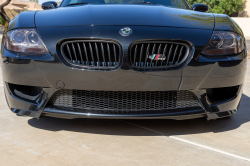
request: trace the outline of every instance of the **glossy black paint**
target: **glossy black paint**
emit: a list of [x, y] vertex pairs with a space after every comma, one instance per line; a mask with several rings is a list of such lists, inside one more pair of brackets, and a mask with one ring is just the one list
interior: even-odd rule
[[[31, 62], [30, 67], [24, 65], [22, 69], [16, 69], [27, 74], [20, 76], [22, 78], [20, 83], [24, 85], [44, 86], [48, 87], [47, 82], [54, 87], [56, 82], [60, 80], [64, 81], [66, 89], [75, 88], [81, 89], [83, 78], [87, 78], [90, 84], [83, 88], [92, 89], [99, 89], [121, 90], [125, 87], [132, 90], [145, 90], [154, 82], [159, 82], [160, 84], [154, 89], [165, 90], [178, 89], [181, 78], [181, 70], [158, 72], [148, 72], [144, 73], [135, 71], [130, 68], [128, 61], [128, 46], [134, 41], [145, 39], [152, 39], [154, 38], [160, 40], [166, 39], [170, 40], [175, 39], [174, 41], [186, 40], [192, 46], [194, 46], [195, 52], [194, 56], [199, 55], [199, 49], [195, 49], [205, 45], [210, 37], [213, 30], [188, 29], [182, 30], [185, 28], [157, 27], [152, 27], [130, 26], [133, 30], [135, 35], [124, 37], [119, 34], [119, 30], [124, 26], [86, 26], [82, 27], [57, 27], [39, 28], [37, 29], [45, 44], [49, 50], [51, 55], [51, 59], [47, 59], [48, 54], [43, 57], [36, 57], [36, 60], [40, 59], [40, 62]], [[123, 63], [120, 69], [114, 72], [102, 72], [96, 71], [94, 78], [92, 72], [79, 70], [80, 69], [72, 69], [62, 63], [62, 62], [57, 55], [58, 53], [57, 43], [66, 39], [79, 39], [79, 36], [86, 36], [80, 39], [98, 39], [97, 37], [104, 39], [116, 39], [116, 41], [122, 45], [123, 51]], [[30, 73], [35, 71], [42, 74], [36, 74], [36, 79], [34, 79], [32, 83], [29, 83]], [[200, 38], [208, 40], [197, 40], [192, 37], [198, 33], [201, 33]], [[21, 78], [9, 77], [7, 82], [15, 82]], [[126, 82], [126, 81], [135, 78], [139, 81], [133, 82]], [[13, 57], [14, 55], [8, 52], [4, 56]], [[66, 73], [69, 75], [67, 80], [61, 73]], [[55, 61], [44, 63], [41, 61], [50, 61], [53, 59]], [[13, 70], [13, 67], [9, 66], [10, 68], [6, 72]], [[32, 71], [29, 70], [31, 66], [34, 66]], [[48, 81], [44, 82], [44, 76]], [[140, 86], [143, 84], [149, 85], [147, 86]], [[108, 83], [112, 81], [114, 82], [112, 84]], [[72, 80], [74, 80], [74, 84], [72, 84]], [[148, 79], [148, 83], [144, 82]], [[164, 85], [168, 83], [168, 87]], [[36, 68], [33, 64], [32, 63], [36, 64]], [[54, 63], [58, 65], [51, 65]], [[77, 75], [83, 76], [81, 78]], [[153, 31], [155, 33], [149, 33]], [[26, 56], [21, 58], [27, 58]]]
[[[190, 115], [157, 115], [150, 117], [129, 117], [93, 116], [97, 118], [161, 118], [184, 119], [199, 117], [207, 117], [210, 119], [214, 119], [234, 114], [237, 110], [240, 101], [246, 70], [246, 49], [239, 55], [229, 58], [222, 57], [214, 59], [202, 57], [200, 54], [209, 40], [214, 30], [219, 30], [232, 31], [244, 35], [238, 25], [227, 16], [208, 13], [204, 13], [187, 10], [164, 7], [159, 5], [116, 4], [108, 5], [86, 5], [75, 7], [61, 7], [49, 10], [36, 12], [24, 12], [12, 20], [5, 32], [17, 28], [36, 28], [38, 32], [48, 49], [50, 53], [42, 56], [20, 56], [7, 51], [3, 45], [1, 50], [3, 78], [6, 83], [11, 83], [15, 84], [42, 87], [42, 99], [36, 104], [21, 100], [10, 92], [6, 84], [5, 89], [7, 101], [12, 111], [20, 115], [26, 115], [38, 118], [43, 115], [62, 117], [68, 116], [60, 114], [60, 110], [49, 112], [45, 107], [48, 100], [59, 87], [63, 87], [67, 89], [92, 90], [136, 91], [192, 90], [203, 104], [203, 113], [198, 113]], [[107, 39], [115, 41], [122, 45], [123, 53], [123, 62], [121, 67], [115, 71], [96, 71], [80, 70], [75, 68], [71, 68], [65, 65], [58, 56], [60, 53], [58, 48], [60, 43], [70, 39], [89, 39]], [[189, 64], [181, 69], [170, 71], [148, 72], [139, 72], [132, 69], [128, 61], [128, 48], [133, 42], [141, 40], [163, 40], [181, 42], [185, 42], [191, 46], [194, 50], [193, 58]], [[211, 88], [237, 86], [241, 86], [237, 96], [229, 101], [214, 105], [210, 103], [206, 96], [206, 89]], [[132, 35], [124, 37], [119, 34], [119, 30], [128, 25], [133, 31]], [[10, 58], [16, 62], [20, 61], [24, 59], [30, 60], [29, 63], [11, 63]], [[83, 115], [70, 115], [75, 118], [86, 117]]]
[[235, 21], [228, 16], [224, 14], [213, 14], [215, 18], [215, 25], [214, 30], [217, 31], [223, 30], [224, 31], [232, 31], [237, 33], [243, 36], [244, 36], [242, 29], [241, 29]]
[[209, 11], [209, 7], [207, 5], [199, 3], [197, 3], [192, 6], [192, 10], [202, 12], [208, 12]]
[[201, 29], [213, 29], [214, 25], [214, 18], [212, 14], [197, 12], [191, 10], [187, 10], [167, 7], [159, 5], [151, 5], [129, 4], [88, 4], [81, 6], [61, 7], [57, 9], [40, 11], [37, 12], [35, 18], [37, 28], [44, 27], [77, 26], [98, 26], [102, 25], [109, 26], [114, 25], [125, 26], [162, 26], [179, 27]]
[[25, 11], [27, 12], [22, 12], [22, 13], [18, 15], [10, 21], [9, 25], [7, 26], [6, 31], [13, 30], [11, 29], [24, 28], [32, 28], [36, 27], [35, 22], [35, 17], [36, 11]]
[[[246, 51], [245, 53], [243, 50], [243, 52], [237, 55], [226, 56], [216, 57], [209, 57], [201, 55], [198, 60], [200, 62], [212, 62], [227, 61], [238, 61], [243, 59], [247, 57]], [[246, 47], [245, 48], [246, 50]]]

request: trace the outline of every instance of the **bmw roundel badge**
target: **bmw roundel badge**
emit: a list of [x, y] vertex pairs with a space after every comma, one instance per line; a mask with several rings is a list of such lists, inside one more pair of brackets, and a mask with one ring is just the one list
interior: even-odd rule
[[130, 27], [126, 27], [121, 29], [120, 28], [119, 34], [120, 32], [120, 35], [124, 36], [128, 36], [132, 34], [132, 29], [128, 28]]

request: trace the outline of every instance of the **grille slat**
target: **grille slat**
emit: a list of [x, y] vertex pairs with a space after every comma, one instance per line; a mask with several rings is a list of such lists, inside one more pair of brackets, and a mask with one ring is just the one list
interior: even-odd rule
[[81, 62], [83, 63], [82, 53], [79, 43], [77, 43], [79, 53], [80, 53]]
[[141, 114], [161, 112], [167, 111], [178, 112], [178, 109], [186, 108], [201, 107], [200, 103], [196, 96], [190, 91], [185, 90], [175, 91], [106, 91], [72, 90], [63, 89], [57, 91], [50, 99], [47, 106], [54, 107], [59, 107], [64, 110], [79, 111], [84, 110], [90, 113], [94, 113], [98, 112], [100, 113], [125, 114], [130, 112]]
[[[172, 60], [172, 64], [175, 64], [175, 59], [179, 45], [177, 45], [175, 50], [174, 55]], [[177, 62], [176, 61], [176, 63], [177, 63]]]
[[98, 61], [98, 65], [96, 66], [100, 66], [99, 54], [97, 44], [95, 43], [96, 54]]
[[150, 42], [147, 47], [146, 55], [145, 62], [145, 68], [147, 65], [147, 61], [149, 54]]
[[168, 54], [166, 66], [168, 66], [171, 53], [172, 53], [173, 45], [173, 43], [170, 48], [169, 54]]
[[92, 58], [91, 65], [94, 66], [95, 64], [94, 65], [95, 60], [94, 62], [93, 50], [90, 42], [89, 41], [89, 45], [91, 57]]
[[183, 51], [184, 46], [182, 46], [181, 50], [180, 50], [177, 62], [179, 62], [179, 60], [182, 54], [182, 49]]
[[114, 53], [115, 61], [115, 65], [117, 61], [116, 58], [116, 49], [114, 44], [113, 45]]
[[109, 60], [109, 65], [108, 66], [112, 65], [111, 64], [111, 62], [110, 51], [109, 44], [107, 43], [108, 54]]
[[140, 41], [132, 44], [129, 49], [130, 55], [130, 63], [133, 68], [140, 71], [156, 71], [171, 70], [183, 67], [185, 65], [189, 62], [192, 56], [192, 51], [191, 47], [187, 44], [178, 42], [164, 41]]
[[101, 44], [102, 56], [103, 58], [104, 66], [106, 66], [106, 62], [104, 56], [104, 50], [102, 42]]
[[86, 43], [83, 43], [84, 51], [87, 62], [88, 65], [89, 63], [87, 51], [85, 44]]
[[117, 43], [112, 41], [92, 40], [76, 40], [74, 41], [67, 41], [61, 44], [61, 57], [62, 59], [67, 65], [79, 68], [94, 70], [114, 70], [118, 68], [121, 64], [122, 56], [122, 50], [121, 46]]
[[[166, 44], [163, 51], [163, 55], [167, 55], [166, 54], [168, 44]], [[163, 66], [164, 59], [163, 61], [162, 59], [161, 66]]]
[[[157, 54], [160, 54], [161, 50], [161, 45], [160, 43]], [[157, 67], [158, 60], [156, 61], [156, 65]]]
[[73, 63], [77, 63], [78, 60], [77, 59], [76, 51], [73, 43], [72, 42], [72, 47], [75, 58], [75, 60], [73, 60]]
[[137, 47], [136, 45], [134, 56], [134, 63], [136, 66], [136, 57], [137, 51]]
[[140, 59], [139, 66], [141, 66], [141, 62], [143, 51], [144, 44], [143, 43], [141, 48], [140, 55]]
[[[157, 44], [154, 44], [152, 52], [152, 56], [153, 56], [155, 49], [155, 45]], [[153, 60], [151, 58], [150, 67], [152, 66], [152, 62]]]
[[71, 62], [72, 61], [72, 57], [70, 49], [68, 45], [67, 46], [67, 50], [69, 54], [70, 58]]

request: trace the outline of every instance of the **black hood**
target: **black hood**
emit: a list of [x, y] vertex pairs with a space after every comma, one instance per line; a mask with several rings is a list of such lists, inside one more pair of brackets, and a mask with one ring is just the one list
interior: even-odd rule
[[88, 4], [83, 6], [63, 7], [56, 9], [40, 11], [37, 12], [35, 18], [36, 26], [39, 27], [66, 26], [89, 26], [108, 25], [117, 26], [115, 25], [126, 26], [158, 26], [181, 27], [189, 28], [208, 29], [214, 29], [214, 15], [207, 13], [196, 12], [191, 10], [187, 10], [167, 7], [159, 5], [151, 5], [129, 4]]

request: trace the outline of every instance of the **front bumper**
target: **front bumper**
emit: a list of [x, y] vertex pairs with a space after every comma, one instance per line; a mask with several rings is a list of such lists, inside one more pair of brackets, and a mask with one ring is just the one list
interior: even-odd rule
[[[205, 117], [209, 119], [215, 119], [230, 116], [236, 112], [239, 105], [242, 93], [246, 69], [246, 59], [238, 61], [222, 62], [214, 62], [202, 63], [192, 60], [187, 66], [180, 70], [156, 72], [138, 72], [131, 69], [127, 70], [121, 69], [109, 72], [93, 71], [86, 71], [70, 68], [61, 63], [51, 63], [32, 60], [27, 64], [9, 63], [6, 58], [2, 58], [2, 65], [3, 77], [5, 84], [4, 88], [8, 104], [11, 110], [18, 115], [27, 116], [38, 118], [44, 116], [48, 116], [64, 118], [105, 118], [128, 119], [154, 119], [158, 118], [171, 119], [176, 119], [178, 120]], [[61, 88], [69, 89], [92, 90], [117, 91], [157, 91], [180, 90], [188, 90], [194, 93], [202, 104], [202, 109], [186, 110], [175, 113], [132, 115], [114, 115], [98, 114], [78, 113], [68, 112], [64, 110], [47, 108], [46, 105], [53, 94]], [[12, 93], [8, 87], [8, 83], [21, 85], [34, 86], [42, 88], [39, 98], [35, 103], [23, 100]], [[210, 88], [232, 87], [239, 86], [239, 90], [234, 97], [222, 102], [214, 104], [209, 101], [206, 90]]]
[[[197, 59], [199, 54], [211, 35], [213, 30], [186, 29], [177, 33], [175, 28], [158, 27], [154, 34], [155, 39], [163, 39], [174, 38], [177, 40], [186, 40], [193, 44], [195, 48], [194, 56], [190, 63], [182, 69], [169, 71], [149, 72], [139, 72], [134, 70], [129, 66], [128, 53], [129, 46], [133, 41], [152, 38], [151, 33], [153, 28], [149, 27], [142, 28], [140, 27], [133, 27], [134, 32], [137, 32], [137, 36], [130, 35], [126, 40], [117, 33], [122, 27], [118, 26], [108, 27], [92, 27], [61, 27], [37, 28], [50, 53], [41, 57], [24, 57], [8, 52], [2, 45], [2, 61], [1, 65], [5, 84], [5, 92], [7, 101], [11, 110], [18, 115], [29, 116], [39, 118], [42, 116], [48, 116], [70, 118], [117, 118], [122, 119], [126, 118], [147, 119], [157, 118], [176, 119], [186, 119], [202, 117], [206, 117], [209, 119], [215, 119], [232, 115], [236, 112], [241, 98], [247, 65], [247, 59], [225, 61], [221, 60], [211, 61], [207, 60], [200, 63]], [[87, 90], [120, 91], [156, 91], [187, 90], [192, 91], [197, 97], [202, 104], [202, 109], [197, 109], [181, 111], [175, 114], [171, 113], [165, 114], [145, 115], [116, 115], [96, 114], [74, 113], [58, 109], [50, 109], [45, 106], [53, 94], [60, 88], [68, 89]], [[56, 46], [58, 42], [63, 39], [74, 38], [79, 38], [79, 36], [83, 36], [90, 38], [116, 39], [122, 45], [123, 51], [123, 62], [121, 67], [115, 71], [90, 71], [77, 69], [66, 66], [59, 58]], [[34, 102], [29, 102], [17, 97], [9, 90], [8, 83], [20, 85], [34, 86], [42, 88], [38, 101]], [[232, 98], [216, 104], [210, 102], [207, 97], [207, 89], [212, 88], [232, 87], [239, 86], [237, 94]], [[199, 39], [192, 37], [198, 34], [197, 33], [201, 35]], [[246, 50], [241, 55], [241, 57], [246, 57]], [[65, 33], [70, 31], [72, 33]]]
[[209, 120], [214, 119], [231, 116], [236, 113], [242, 96], [243, 86], [241, 85], [236, 95], [228, 100], [216, 104], [212, 104], [207, 97], [206, 90], [191, 90], [197, 97], [202, 104], [202, 108], [194, 108], [196, 109], [188, 108], [181, 109], [177, 112], [173, 113], [175, 112], [156, 114], [134, 114], [130, 115], [120, 114], [95, 114], [75, 112], [54, 108], [46, 107], [46, 106], [51, 96], [59, 89], [51, 88], [43, 88], [38, 99], [37, 99], [35, 103], [25, 101], [19, 98], [12, 93], [7, 82], [4, 88], [7, 101], [9, 106], [13, 113], [22, 116], [28, 116], [38, 118], [45, 116], [55, 117], [62, 118], [70, 119], [79, 118], [97, 118], [120, 119], [171, 119], [180, 120], [198, 118], [204, 117]]
[[[174, 119], [178, 120], [189, 119], [204, 117], [210, 120], [230, 116], [236, 113], [241, 99], [246, 68], [246, 58], [240, 61], [207, 63], [203, 64], [193, 61], [184, 68], [182, 69], [169, 72], [150, 72], [144, 73], [131, 70], [124, 70], [120, 69], [112, 72], [86, 71], [78, 70], [67, 67], [67, 72], [62, 73], [58, 71], [55, 73], [58, 74], [55, 84], [51, 84], [51, 78], [45, 77], [46, 71], [40, 69], [45, 69], [41, 62], [37, 62], [32, 59], [29, 64], [21, 64], [7, 63], [3, 61], [2, 66], [5, 85], [4, 88], [7, 101], [11, 110], [18, 115], [39, 118], [43, 116], [47, 116], [72, 119], [75, 118], [92, 118], [127, 119]], [[45, 106], [53, 94], [61, 88], [67, 88], [65, 87], [74, 89], [78, 88], [82, 90], [91, 90], [134, 91], [134, 90], [147, 91], [189, 90], [193, 92], [202, 104], [202, 108], [198, 109], [178, 111], [178, 113], [150, 114], [117, 115], [105, 114], [96, 114], [69, 112], [59, 109], [52, 109]], [[36, 102], [30, 102], [22, 99], [12, 93], [8, 85], [9, 83], [21, 85], [31, 85], [42, 88], [39, 98]], [[207, 89], [211, 88], [226, 87], [231, 87], [233, 86], [239, 86], [237, 94], [233, 97], [227, 100], [215, 104], [210, 102], [207, 96]], [[86, 72], [89, 77], [88, 82], [80, 78], [84, 76]], [[58, 63], [59, 68], [65, 68], [65, 65]], [[42, 63], [46, 66], [54, 65], [56, 64]], [[153, 86], [156, 82], [158, 86]], [[183, 73], [179, 75], [175, 73]], [[27, 70], [28, 74], [25, 74]], [[70, 77], [65, 77], [66, 75]]]

